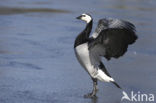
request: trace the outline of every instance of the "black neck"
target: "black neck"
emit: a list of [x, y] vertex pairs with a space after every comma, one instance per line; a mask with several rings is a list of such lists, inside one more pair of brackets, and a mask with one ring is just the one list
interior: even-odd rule
[[77, 36], [75, 41], [74, 48], [79, 45], [84, 43], [88, 42], [90, 33], [92, 29], [92, 21], [93, 23], [92, 19], [88, 24], [87, 22], [86, 28]]

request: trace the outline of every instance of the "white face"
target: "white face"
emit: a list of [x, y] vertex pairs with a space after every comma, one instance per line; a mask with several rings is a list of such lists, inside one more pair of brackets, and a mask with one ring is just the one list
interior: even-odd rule
[[91, 16], [88, 15], [84, 13], [85, 14], [82, 14], [80, 19], [88, 23], [92, 20]]

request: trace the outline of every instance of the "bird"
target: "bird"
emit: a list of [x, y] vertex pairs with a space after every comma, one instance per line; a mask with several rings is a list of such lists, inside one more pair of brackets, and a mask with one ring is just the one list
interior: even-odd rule
[[103, 18], [98, 21], [98, 24], [95, 30], [91, 36], [90, 35], [92, 30], [93, 20], [92, 16], [91, 15], [87, 13], [84, 13], [77, 17], [76, 18], [80, 20], [85, 21], [86, 25], [85, 29], [77, 36], [75, 40], [74, 47], [75, 54], [77, 59], [81, 65], [89, 75], [91, 78], [93, 82], [93, 88], [92, 92], [85, 95], [83, 96], [86, 98], [92, 98], [96, 97], [96, 94], [98, 90], [98, 81], [107, 82], [113, 83], [116, 87], [122, 89], [116, 82], [112, 76], [110, 75], [102, 61], [103, 56], [107, 61], [111, 60], [111, 58], [115, 58], [117, 59], [125, 54], [127, 50], [129, 45], [133, 44], [138, 38], [138, 36], [136, 34], [136, 30], [135, 25], [125, 20], [113, 18]]

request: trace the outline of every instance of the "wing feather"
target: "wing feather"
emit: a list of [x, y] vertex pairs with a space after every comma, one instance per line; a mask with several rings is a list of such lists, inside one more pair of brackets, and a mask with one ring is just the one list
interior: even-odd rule
[[[103, 19], [99, 20], [99, 22], [94, 34], [93, 33], [93, 37], [94, 39], [89, 44], [89, 49], [92, 53], [90, 54], [98, 56], [103, 56], [107, 58], [109, 60], [111, 57], [118, 58], [123, 55], [127, 51], [128, 45], [132, 44], [136, 41], [137, 37], [137, 35], [135, 33], [135, 26], [131, 23], [127, 21], [116, 19], [112, 19], [108, 18], [110, 19]], [[99, 48], [101, 49], [96, 49]]]

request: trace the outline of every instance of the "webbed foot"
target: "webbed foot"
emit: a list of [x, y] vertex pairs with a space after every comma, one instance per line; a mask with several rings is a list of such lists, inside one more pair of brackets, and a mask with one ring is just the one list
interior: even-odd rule
[[89, 93], [85, 95], [84, 94], [84, 98], [97, 98], [96, 94], [94, 93]]

